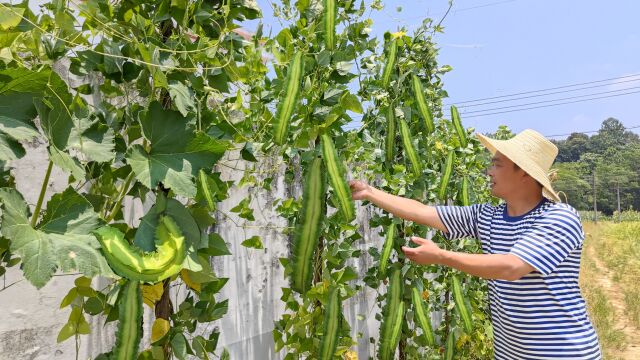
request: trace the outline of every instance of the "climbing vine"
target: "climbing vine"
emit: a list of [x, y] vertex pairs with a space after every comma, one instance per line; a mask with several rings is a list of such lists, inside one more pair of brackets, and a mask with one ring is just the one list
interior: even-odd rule
[[[229, 303], [218, 296], [228, 280], [215, 275], [210, 257], [232, 256], [223, 238], [211, 229], [219, 222], [239, 218], [249, 224], [255, 220], [251, 193], [226, 213], [219, 208], [230, 192], [248, 185], [270, 191], [272, 182], [283, 170], [290, 197], [273, 199], [268, 205], [289, 223], [282, 230], [290, 240], [290, 255], [280, 259], [289, 286], [282, 288], [283, 315], [274, 321], [274, 350], [286, 352], [285, 359], [354, 357], [354, 346], [363, 341], [375, 342], [371, 355], [380, 358], [441, 358], [445, 352], [458, 358], [490, 358], [491, 331], [486, 312], [485, 283], [446, 268], [417, 266], [406, 261], [399, 250], [410, 236], [431, 236], [446, 249], [479, 252], [479, 244], [473, 241], [451, 242], [423, 227], [378, 211], [368, 222], [387, 241], [379, 246], [367, 244], [356, 218], [357, 212], [346, 179], [362, 178], [388, 192], [433, 204], [459, 204], [489, 200], [482, 169], [486, 161], [478, 141], [441, 104], [446, 95], [441, 77], [452, 68], [438, 65], [434, 36], [440, 28], [428, 19], [412, 35], [399, 28], [379, 39], [370, 36], [369, 12], [381, 9], [382, 4], [337, 0], [283, 2], [272, 7], [283, 28], [272, 36], [264, 35], [261, 24], [252, 35], [241, 28], [244, 22], [259, 18], [262, 12], [252, 0], [156, 0], [150, 1], [52, 0], [33, 12], [27, 4], [0, 4], [0, 194], [1, 210], [0, 271], [19, 264], [26, 279], [40, 289], [58, 272], [82, 274], [61, 301], [61, 308], [70, 308], [69, 320], [58, 333], [59, 343], [92, 332], [86, 316], [99, 316], [118, 324], [114, 349], [97, 358], [136, 359], [197, 358], [229, 358], [227, 350], [218, 348], [219, 330], [198, 332], [199, 325], [209, 325], [225, 316]], [[12, 162], [26, 156], [25, 143], [37, 141], [46, 145], [48, 163], [36, 204], [27, 204], [11, 174]], [[382, 338], [361, 339], [344, 316], [343, 304], [368, 287], [376, 292]], [[155, 312], [149, 348], [140, 349], [143, 304]], [[53, 167], [68, 174], [68, 187], [61, 193], [47, 194]], [[247, 164], [239, 181], [223, 180], [222, 169], [235, 169], [229, 160], [237, 157]], [[143, 204], [148, 209], [138, 223], [125, 218], [125, 202]], [[253, 235], [241, 245], [262, 250], [263, 240]], [[275, 158], [283, 162], [267, 168], [259, 167], [261, 158]], [[361, 270], [355, 262], [365, 256], [375, 265]], [[97, 289], [93, 277], [108, 278], [108, 285]], [[181, 289], [181, 298], [170, 296]]]

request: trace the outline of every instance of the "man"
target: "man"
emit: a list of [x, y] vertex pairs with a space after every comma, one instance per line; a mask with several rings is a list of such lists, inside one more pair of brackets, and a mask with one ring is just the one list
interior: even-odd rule
[[509, 140], [494, 140], [478, 134], [479, 140], [494, 154], [489, 172], [492, 195], [505, 200], [501, 205], [479, 204], [468, 206], [428, 206], [416, 201], [388, 194], [360, 181], [349, 182], [355, 200], [367, 200], [396, 216], [441, 230], [448, 239], [471, 237], [481, 240], [483, 254], [469, 254], [443, 250], [430, 240], [416, 237], [410, 238], [418, 247], [402, 247], [405, 256], [416, 263], [445, 265], [489, 280], [489, 304], [494, 333], [494, 359], [602, 359], [596, 334], [588, 317], [578, 283], [581, 251], [584, 235], [578, 213], [570, 206], [562, 203], [552, 187], [547, 174], [558, 152], [555, 145], [534, 130], [525, 130]]

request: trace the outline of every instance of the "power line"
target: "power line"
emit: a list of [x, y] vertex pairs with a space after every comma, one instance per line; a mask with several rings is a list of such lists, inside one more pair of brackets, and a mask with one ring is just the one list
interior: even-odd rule
[[462, 112], [462, 114], [469, 114], [480, 113], [490, 111], [508, 109], [519, 108], [525, 106], [551, 103], [564, 100], [569, 100], [588, 97], [598, 95], [608, 94], [637, 89], [640, 89], [640, 86], [636, 86], [636, 87], [600, 92], [589, 94], [553, 99], [521, 104], [512, 105], [508, 106], [493, 108], [470, 111], [466, 112]]
[[[546, 135], [543, 136], [547, 137], [555, 137], [568, 136], [577, 133], [583, 134], [587, 134], [596, 133], [600, 131], [601, 130], [592, 130], [590, 131], [577, 131], [570, 133], [564, 134]], [[640, 125], [636, 125], [638, 126], [625, 127], [625, 130], [630, 130], [640, 128]]]
[[[508, 99], [498, 100], [468, 105], [463, 105], [459, 108], [465, 108], [474, 107], [491, 104], [497, 103], [508, 102], [518, 100], [538, 97], [542, 97], [551, 95], [578, 91], [595, 88], [620, 84], [632, 82], [640, 81], [640, 78], [633, 79], [605, 84], [595, 85], [574, 89], [559, 91], [552, 92], [541, 94], [527, 96], [517, 97], [512, 99]], [[456, 105], [452, 103], [444, 105], [445, 106]]]
[[627, 95], [638, 93], [640, 93], [640, 91], [631, 92], [627, 93], [611, 95], [592, 98], [558, 103], [556, 104], [543, 105], [531, 107], [526, 107], [521, 109], [517, 109], [497, 112], [467, 116], [464, 118], [472, 118], [485, 116], [502, 114], [522, 111], [534, 109], [551, 107], [556, 106], [575, 103], [588, 101], [600, 99], [609, 98]]
[[605, 82], [615, 80], [623, 79], [627, 79], [631, 77], [636, 77], [640, 76], [640, 72], [635, 74], [629, 75], [587, 82], [578, 83], [549, 88], [522, 92], [505, 95], [469, 100], [464, 101], [454, 102], [454, 104], [460, 104], [490, 100], [498, 99], [516, 96], [528, 94], [538, 93], [542, 92], [569, 88], [579, 86], [592, 84]]

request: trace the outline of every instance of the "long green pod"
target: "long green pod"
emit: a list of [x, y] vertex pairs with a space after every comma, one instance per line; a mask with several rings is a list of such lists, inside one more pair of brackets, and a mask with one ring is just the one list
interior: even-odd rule
[[394, 316], [394, 321], [392, 329], [390, 344], [392, 349], [388, 357], [383, 357], [383, 359], [388, 360], [392, 360], [394, 357], [396, 348], [397, 348], [399, 343], [404, 316], [404, 312], [405, 306], [404, 302], [401, 301], [398, 307]]
[[422, 173], [422, 164], [419, 160], [416, 150], [414, 147], [412, 139], [409, 128], [405, 120], [399, 118], [400, 130], [401, 136], [405, 152], [411, 163], [413, 172], [416, 176], [420, 176]]
[[455, 337], [454, 333], [452, 329], [450, 329], [449, 334], [448, 334], [445, 346], [445, 360], [452, 360], [454, 359], [455, 351]]
[[394, 106], [390, 105], [387, 109], [386, 114], [386, 122], [387, 120], [385, 147], [385, 159], [388, 166], [392, 166], [394, 157], [394, 153], [396, 136], [396, 124]]
[[380, 332], [380, 339], [378, 353], [380, 359], [387, 360], [393, 359], [393, 357], [397, 344], [393, 343], [394, 339], [393, 337], [396, 326], [396, 320], [398, 316], [398, 311], [401, 305], [403, 297], [404, 284], [400, 268], [395, 268], [390, 278], [386, 296], [386, 303], [383, 310], [383, 317]]
[[323, 336], [320, 345], [320, 354], [319, 358], [322, 360], [328, 360], [333, 358], [337, 347], [339, 331], [341, 324], [342, 308], [339, 289], [334, 288], [329, 295], [329, 301], [325, 308], [323, 332]]
[[289, 67], [284, 86], [284, 93], [281, 97], [276, 109], [274, 132], [274, 142], [279, 145], [284, 144], [287, 137], [291, 118], [298, 104], [299, 100], [301, 84], [301, 79], [304, 72], [303, 52], [297, 52], [292, 62]]
[[312, 277], [313, 273], [313, 255], [318, 243], [320, 232], [320, 228], [324, 215], [324, 200], [326, 179], [321, 158], [318, 157], [313, 160], [306, 174], [303, 194], [301, 218], [296, 228], [292, 248], [291, 263], [292, 267], [291, 280], [291, 285], [292, 289], [302, 294], [311, 288]]
[[324, 36], [324, 40], [326, 49], [331, 50], [335, 48], [336, 23], [337, 13], [337, 7], [336, 0], [323, 0], [324, 9], [323, 24]]
[[430, 318], [428, 317], [424, 307], [422, 298], [419, 291], [416, 287], [412, 287], [412, 300], [414, 311], [414, 315], [417, 323], [423, 331], [424, 336], [429, 346], [435, 346], [435, 339], [431, 322]]
[[208, 208], [211, 211], [215, 211], [217, 206], [216, 205], [216, 201], [214, 200], [214, 196], [209, 187], [208, 176], [203, 168], [198, 172], [198, 183], [200, 186], [200, 190], [204, 198]]
[[101, 227], [94, 232], [101, 245], [103, 253], [107, 261], [114, 271], [122, 277], [143, 282], [155, 283], [176, 274], [181, 270], [186, 254], [185, 239], [178, 225], [169, 217], [162, 215], [156, 230], [156, 251], [149, 253], [144, 253], [136, 247], [129, 244], [122, 232], [116, 228], [108, 226]]
[[447, 189], [449, 183], [452, 175], [455, 157], [454, 151], [450, 151], [445, 162], [444, 171], [442, 174], [438, 192], [438, 198], [443, 201], [446, 199]]
[[467, 176], [466, 175], [463, 179], [461, 189], [460, 200], [461, 198], [461, 204], [464, 206], [468, 206], [471, 204], [470, 195], [470, 187], [469, 180]]
[[383, 88], [387, 88], [390, 82], [392, 74], [395, 68], [398, 45], [398, 39], [390, 39], [388, 45], [386, 61], [383, 69], [382, 78], [382, 84]]
[[119, 321], [117, 329], [115, 345], [112, 351], [112, 360], [133, 360], [137, 359], [139, 345], [142, 334], [142, 297], [140, 287], [138, 281], [128, 279], [121, 289], [118, 304], [118, 313]]
[[462, 290], [461, 284], [458, 277], [454, 275], [452, 278], [453, 292], [455, 304], [458, 311], [462, 319], [464, 329], [467, 333], [471, 333], [473, 329], [473, 325], [472, 321], [471, 312], [465, 300]]
[[355, 217], [355, 206], [351, 194], [350, 188], [346, 181], [346, 172], [343, 163], [339, 157], [334, 144], [330, 136], [323, 134], [321, 137], [323, 157], [326, 168], [329, 175], [330, 182], [338, 199], [339, 209], [343, 217], [347, 222], [351, 222]]
[[459, 113], [457, 108], [455, 105], [451, 105], [451, 113], [452, 121], [460, 143], [461, 147], [466, 148], [468, 144], [467, 136], [466, 131], [462, 125]]
[[427, 134], [433, 133], [435, 129], [434, 121], [432, 113], [426, 101], [424, 94], [423, 89], [420, 78], [417, 75], [413, 74], [412, 79], [412, 87], [414, 94], [419, 113], [423, 119], [425, 127]]
[[392, 250], [395, 238], [395, 231], [396, 227], [393, 223], [388, 226], [382, 251], [380, 258], [379, 267], [379, 273], [382, 277], [385, 275], [389, 258]]

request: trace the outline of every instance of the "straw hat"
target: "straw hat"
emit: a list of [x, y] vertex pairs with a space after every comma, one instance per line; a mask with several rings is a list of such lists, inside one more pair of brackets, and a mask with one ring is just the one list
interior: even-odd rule
[[548, 198], [557, 202], [561, 201], [559, 197], [552, 187], [550, 177], [550, 169], [558, 153], [558, 149], [554, 144], [539, 133], [531, 129], [527, 129], [508, 140], [500, 140], [492, 139], [478, 133], [477, 135], [482, 144], [486, 146], [492, 154], [499, 152], [507, 157], [543, 186], [543, 195]]

